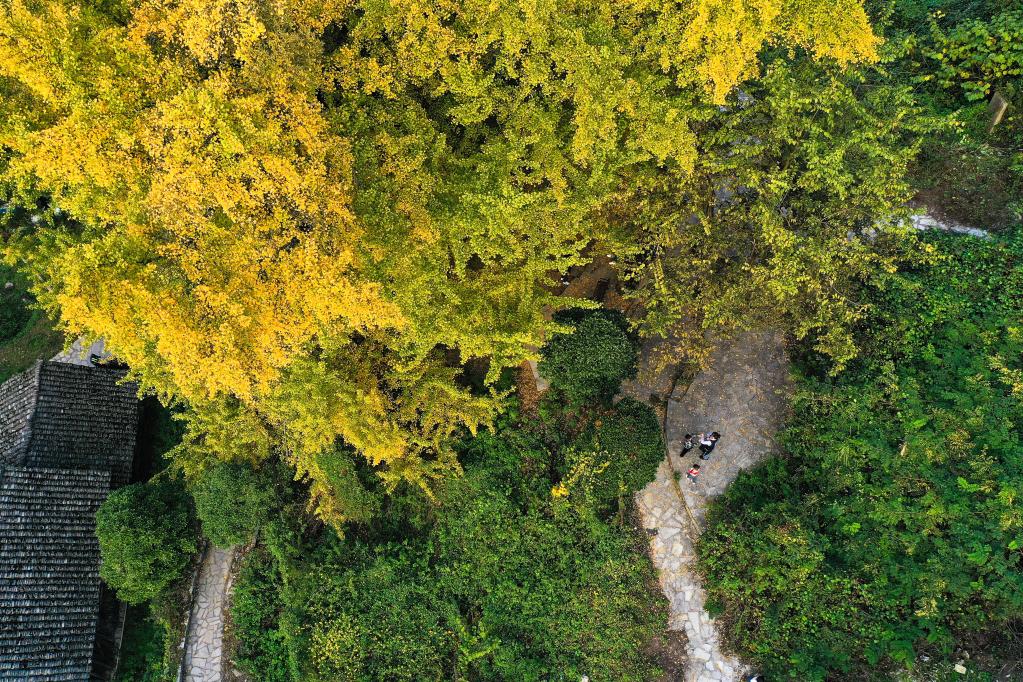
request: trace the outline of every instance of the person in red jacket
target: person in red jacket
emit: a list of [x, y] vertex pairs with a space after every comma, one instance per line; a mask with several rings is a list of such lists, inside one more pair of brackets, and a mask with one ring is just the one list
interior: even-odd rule
[[695, 484], [700, 473], [700, 464], [696, 463], [687, 472], [687, 477], [691, 483]]

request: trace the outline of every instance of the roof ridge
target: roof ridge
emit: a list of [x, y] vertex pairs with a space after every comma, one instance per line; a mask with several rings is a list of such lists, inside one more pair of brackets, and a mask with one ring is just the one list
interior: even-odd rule
[[35, 371], [35, 395], [29, 415], [27, 423], [27, 438], [25, 439], [24, 450], [21, 457], [21, 466], [27, 465], [28, 460], [28, 455], [31, 450], [31, 446], [34, 435], [34, 425], [38, 409], [38, 404], [41, 387], [42, 377], [42, 368], [44, 360], [40, 359], [33, 366], [29, 371]]

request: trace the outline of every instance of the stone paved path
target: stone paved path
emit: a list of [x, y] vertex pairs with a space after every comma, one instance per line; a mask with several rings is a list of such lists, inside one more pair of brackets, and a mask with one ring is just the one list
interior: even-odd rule
[[222, 640], [224, 628], [224, 610], [227, 602], [231, 567], [234, 555], [234, 549], [226, 550], [211, 546], [202, 562], [193, 597], [182, 665], [184, 682], [221, 682], [223, 657]]
[[[679, 387], [669, 400], [665, 422], [670, 461], [663, 462], [654, 481], [636, 495], [643, 524], [654, 535], [651, 546], [652, 559], [659, 572], [661, 587], [670, 603], [669, 628], [686, 632], [688, 660], [686, 682], [735, 682], [745, 670], [741, 662], [723, 653], [713, 621], [704, 609], [705, 595], [695, 568], [693, 542], [700, 531], [709, 501], [723, 491], [742, 469], [749, 468], [774, 450], [774, 435], [782, 423], [786, 411], [789, 370], [779, 333], [746, 333], [721, 343], [687, 389]], [[683, 461], [677, 454], [684, 434], [715, 430], [723, 434], [709, 461], [701, 462], [702, 470], [698, 483], [690, 485], [683, 473], [697, 460], [695, 448]], [[680, 482], [676, 480], [676, 471], [684, 475]]]
[[980, 238], [991, 238], [989, 231], [937, 218], [926, 213], [913, 215], [911, 219], [911, 224], [914, 229], [921, 230], [928, 230], [933, 229], [961, 234], [965, 234]]
[[63, 350], [50, 359], [59, 362], [88, 366], [92, 366], [92, 358], [94, 355], [103, 360], [108, 360], [112, 357], [105, 349], [105, 345], [102, 339], [89, 343], [82, 337], [78, 337], [67, 350]]
[[640, 350], [637, 375], [634, 379], [623, 382], [619, 395], [628, 396], [652, 406], [658, 411], [659, 416], [663, 421], [664, 415], [663, 406], [670, 396], [674, 388], [676, 375], [679, 370], [678, 362], [674, 361], [675, 353], [672, 343], [668, 340], [656, 337], [646, 338]]

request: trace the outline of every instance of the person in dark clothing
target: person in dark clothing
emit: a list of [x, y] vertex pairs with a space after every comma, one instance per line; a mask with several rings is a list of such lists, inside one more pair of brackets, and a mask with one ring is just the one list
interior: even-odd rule
[[681, 450], [679, 454], [680, 457], [684, 457], [695, 447], [696, 443], [695, 439], [693, 435], [687, 433], [685, 435]]
[[699, 448], [701, 452], [700, 458], [704, 460], [708, 459], [716, 444], [720, 437], [720, 433], [715, 431], [709, 434], [701, 434]]

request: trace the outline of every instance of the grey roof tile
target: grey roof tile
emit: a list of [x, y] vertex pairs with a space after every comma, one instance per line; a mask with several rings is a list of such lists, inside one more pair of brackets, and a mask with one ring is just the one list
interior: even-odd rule
[[95, 532], [95, 513], [111, 488], [123, 485], [130, 481], [139, 413], [135, 385], [122, 383], [124, 370], [44, 361], [0, 385], [0, 682], [83, 682], [90, 679], [100, 606], [99, 550]]
[[99, 550], [95, 532], [95, 513], [109, 491], [110, 473], [105, 471], [48, 469], [6, 466], [0, 467], [0, 680], [44, 682], [81, 681], [89, 679], [97, 622], [99, 595]]
[[136, 385], [122, 382], [124, 370], [106, 367], [92, 367], [52, 361], [39, 363], [25, 373], [11, 378], [0, 386], [0, 463], [49, 468], [110, 470], [113, 488], [125, 485], [130, 479], [139, 414]]
[[36, 405], [31, 424], [31, 431], [24, 463], [29, 466], [72, 469], [110, 469], [112, 486], [119, 487], [130, 481], [138, 419], [138, 401], [136, 385], [119, 383], [124, 376], [124, 371], [106, 367], [92, 367], [55, 362], [41, 364]]

